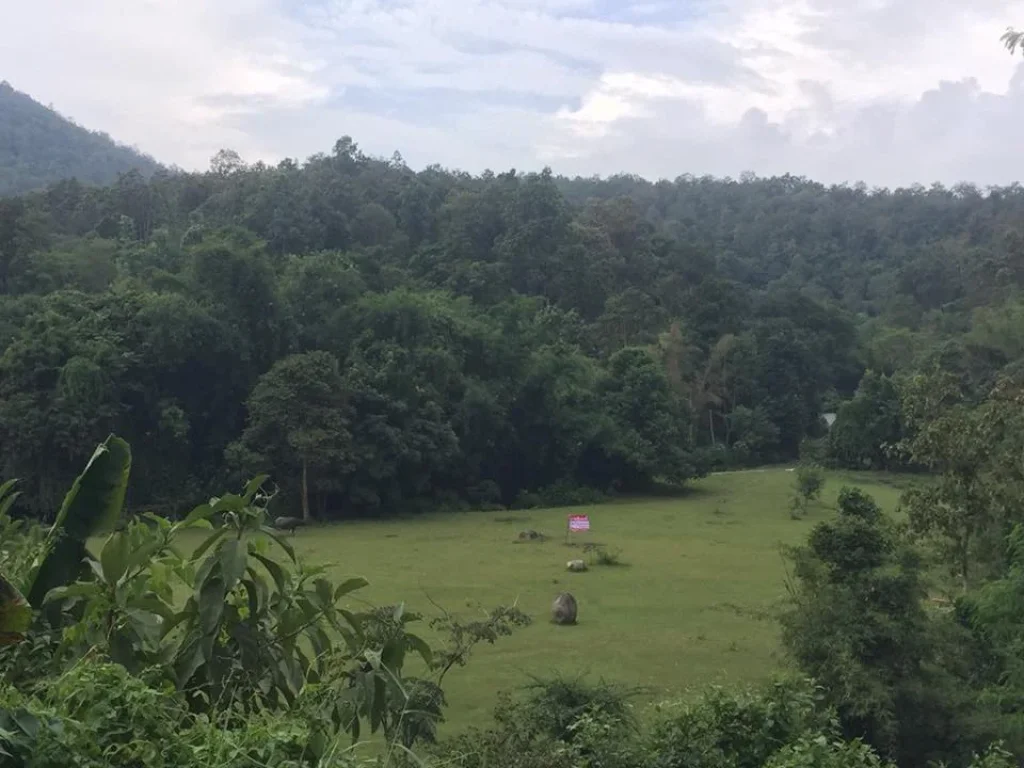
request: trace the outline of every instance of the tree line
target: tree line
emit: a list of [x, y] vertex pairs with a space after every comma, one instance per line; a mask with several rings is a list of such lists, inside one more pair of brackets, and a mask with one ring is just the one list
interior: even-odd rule
[[[271, 472], [287, 505], [324, 517], [382, 514], [436, 506], [556, 503], [695, 477], [711, 468], [796, 459], [809, 438], [825, 439], [824, 411], [839, 411], [839, 435], [863, 429], [865, 407], [875, 430], [888, 429], [885, 380], [922, 370], [948, 370], [979, 393], [1021, 357], [1018, 289], [1024, 274], [1024, 245], [1015, 226], [1024, 211], [1021, 189], [825, 187], [800, 178], [680, 179], [652, 184], [636, 178], [564, 179], [547, 172], [470, 175], [433, 167], [415, 173], [401, 159], [368, 157], [347, 137], [329, 153], [267, 167], [221, 151], [207, 173], [125, 173], [109, 188], [62, 181], [37, 194], [0, 200], [0, 475], [26, 479], [21, 506], [39, 516], [51, 515], [89, 446], [113, 431], [131, 440], [137, 454], [130, 504], [177, 511], [254, 472]], [[875, 439], [856, 434], [832, 451], [834, 461], [856, 466], [885, 464]]]

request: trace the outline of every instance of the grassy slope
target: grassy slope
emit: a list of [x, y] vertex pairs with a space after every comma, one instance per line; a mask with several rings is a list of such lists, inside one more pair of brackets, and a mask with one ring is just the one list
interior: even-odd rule
[[[405, 600], [410, 609], [433, 613], [428, 597], [452, 612], [461, 614], [515, 600], [536, 619], [533, 625], [478, 651], [465, 670], [454, 670], [446, 680], [452, 729], [486, 723], [499, 691], [514, 689], [529, 681], [529, 675], [585, 673], [651, 689], [650, 698], [657, 699], [708, 683], [757, 680], [780, 668], [777, 630], [769, 615], [784, 594], [784, 567], [778, 545], [802, 542], [813, 524], [827, 517], [842, 484], [859, 484], [889, 511], [895, 508], [900, 490], [883, 476], [830, 474], [822, 502], [804, 521], [791, 520], [787, 506], [793, 475], [781, 469], [716, 475], [694, 484], [692, 492], [682, 497], [624, 501], [592, 508], [592, 540], [621, 550], [628, 567], [600, 567], [581, 574], [565, 572], [565, 561], [580, 554], [563, 543], [566, 510], [458, 514], [397, 521], [350, 523], [297, 532], [295, 546], [308, 561], [332, 565], [335, 576], [365, 575], [372, 584], [361, 596], [377, 604]], [[547, 621], [551, 599], [566, 588], [580, 601], [580, 624], [560, 628]], [[518, 531], [529, 526], [552, 537], [543, 543], [514, 543]]]

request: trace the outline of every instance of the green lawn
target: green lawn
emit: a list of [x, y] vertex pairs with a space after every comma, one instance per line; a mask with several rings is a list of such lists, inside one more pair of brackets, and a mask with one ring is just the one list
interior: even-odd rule
[[[567, 573], [566, 561], [580, 554], [563, 543], [567, 509], [466, 513], [402, 520], [347, 523], [298, 531], [293, 540], [306, 560], [331, 566], [335, 576], [364, 575], [372, 584], [359, 595], [376, 604], [404, 601], [411, 610], [432, 612], [431, 600], [460, 615], [515, 600], [536, 622], [492, 646], [480, 647], [468, 666], [451, 672], [445, 683], [450, 703], [448, 731], [487, 722], [498, 691], [518, 688], [535, 675], [584, 673], [651, 689], [650, 699], [683, 693], [688, 688], [714, 682], [752, 681], [769, 675], [781, 666], [777, 629], [770, 615], [784, 594], [781, 544], [801, 542], [816, 522], [827, 517], [842, 484], [860, 485], [888, 510], [894, 510], [904, 479], [877, 475], [829, 474], [822, 502], [799, 522], [789, 518], [788, 503], [793, 474], [780, 468], [716, 475], [694, 483], [691, 492], [679, 497], [622, 501], [579, 510], [590, 514], [593, 531], [575, 536], [576, 541], [595, 541], [620, 550], [627, 567], [596, 567], [585, 573]], [[578, 626], [558, 627], [549, 622], [550, 602], [562, 589], [572, 591], [581, 606]], [[517, 533], [531, 527], [551, 537], [543, 543], [516, 543]]]

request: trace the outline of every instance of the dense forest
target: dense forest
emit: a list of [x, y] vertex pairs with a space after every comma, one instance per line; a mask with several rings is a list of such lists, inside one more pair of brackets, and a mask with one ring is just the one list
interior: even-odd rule
[[[52, 511], [92, 445], [115, 431], [136, 447], [130, 504], [175, 511], [255, 472], [271, 472], [287, 504], [321, 517], [384, 514], [434, 506], [557, 503], [697, 476], [713, 467], [794, 460], [804, 451], [828, 452], [835, 463], [858, 467], [899, 466], [905, 459], [877, 448], [902, 437], [893, 378], [918, 370], [948, 371], [978, 398], [1022, 358], [1024, 188], [939, 187], [886, 190], [821, 185], [801, 178], [564, 179], [547, 172], [469, 175], [432, 167], [415, 173], [399, 158], [370, 158], [346, 137], [330, 153], [270, 167], [221, 151], [207, 173], [128, 172], [103, 189], [65, 180], [31, 195], [0, 201], [0, 476], [25, 478], [23, 504], [43, 517]], [[822, 413], [840, 412], [829, 441]]]
[[8, 82], [0, 81], [0, 196], [32, 192], [64, 179], [75, 178], [86, 184], [105, 185], [115, 182], [119, 174], [136, 169], [148, 177], [160, 167], [155, 160], [131, 148], [118, 144], [105, 134], [87, 130], [15, 89]]

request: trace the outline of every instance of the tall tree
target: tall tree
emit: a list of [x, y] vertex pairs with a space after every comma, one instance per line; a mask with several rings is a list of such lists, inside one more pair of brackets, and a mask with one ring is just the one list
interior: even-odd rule
[[310, 489], [311, 477], [330, 472], [344, 473], [352, 462], [352, 438], [349, 428], [346, 391], [337, 360], [330, 353], [318, 351], [289, 356], [279, 361], [259, 380], [248, 401], [248, 421], [239, 443], [229, 449], [234, 461], [250, 472], [274, 470], [279, 473], [288, 473], [293, 482], [297, 479], [303, 519], [311, 519]]

